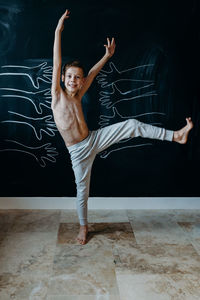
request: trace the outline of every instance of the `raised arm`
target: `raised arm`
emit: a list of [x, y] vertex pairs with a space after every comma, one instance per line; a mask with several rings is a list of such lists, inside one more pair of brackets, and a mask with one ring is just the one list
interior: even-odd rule
[[112, 57], [115, 51], [115, 41], [113, 37], [110, 43], [110, 41], [108, 37], [107, 40], [107, 44], [103, 45], [106, 49], [105, 55], [101, 58], [101, 60], [96, 63], [90, 70], [86, 78], [82, 88], [80, 91], [80, 96], [82, 97], [88, 89], [96, 76], [103, 67], [108, 60]]
[[61, 17], [58, 22], [55, 32], [54, 44], [53, 49], [53, 67], [52, 84], [51, 88], [52, 98], [52, 103], [53, 105], [53, 101], [57, 98], [59, 94], [61, 89], [60, 82], [61, 71], [62, 65], [61, 46], [61, 34], [64, 28], [64, 20], [68, 18], [69, 18], [69, 10], [66, 10], [64, 14]]

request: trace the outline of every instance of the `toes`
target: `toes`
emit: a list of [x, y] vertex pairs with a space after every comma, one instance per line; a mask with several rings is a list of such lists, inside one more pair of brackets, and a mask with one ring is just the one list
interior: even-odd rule
[[78, 237], [76, 239], [79, 243], [83, 245], [84, 244], [86, 243], [86, 240], [82, 239]]

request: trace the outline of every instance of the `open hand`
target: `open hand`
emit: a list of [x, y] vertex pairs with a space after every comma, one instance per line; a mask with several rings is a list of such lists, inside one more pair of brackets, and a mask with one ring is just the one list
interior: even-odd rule
[[69, 18], [70, 11], [67, 9], [63, 15], [61, 17], [58, 22], [58, 24], [56, 30], [58, 30], [62, 32], [64, 28], [64, 20], [68, 18]]
[[105, 43], [104, 47], [106, 48], [106, 56], [110, 57], [109, 58], [114, 54], [116, 45], [115, 42], [114, 38], [112, 38], [111, 43], [108, 37], [107, 39], [107, 46]]

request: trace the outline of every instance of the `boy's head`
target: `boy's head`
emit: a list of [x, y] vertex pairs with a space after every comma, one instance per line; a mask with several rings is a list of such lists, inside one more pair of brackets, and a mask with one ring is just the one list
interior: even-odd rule
[[81, 88], [83, 84], [85, 74], [84, 69], [80, 62], [76, 60], [72, 61], [71, 61], [64, 64], [62, 70], [62, 80], [67, 91], [71, 93], [77, 93]]

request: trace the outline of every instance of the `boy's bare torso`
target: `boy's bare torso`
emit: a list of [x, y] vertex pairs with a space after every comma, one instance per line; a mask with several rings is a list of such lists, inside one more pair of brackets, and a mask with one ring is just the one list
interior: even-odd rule
[[75, 96], [71, 97], [64, 92], [66, 91], [61, 90], [59, 97], [58, 101], [53, 102], [55, 103], [52, 108], [55, 122], [58, 129], [60, 133], [63, 138], [66, 145], [68, 147], [81, 141], [88, 136], [89, 132], [84, 116], [82, 108], [81, 100], [79, 96]]

